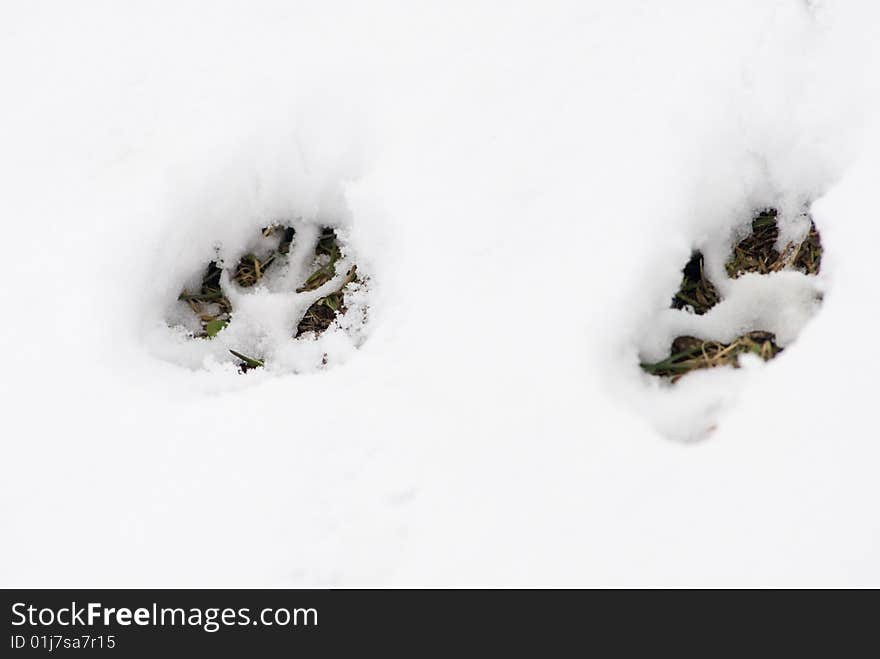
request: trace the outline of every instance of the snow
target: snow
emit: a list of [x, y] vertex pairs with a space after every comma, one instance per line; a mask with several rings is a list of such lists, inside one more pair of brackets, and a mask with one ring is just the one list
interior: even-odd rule
[[[880, 585], [876, 414], [876, 268], [880, 14], [871, 1], [595, 2], [503, 3], [37, 2], [0, 8], [0, 65], [4, 99], [0, 115], [0, 201], [7, 281], [0, 290], [3, 347], [2, 572], [3, 585]], [[167, 326], [175, 296], [220, 249], [230, 261], [247, 248], [267, 218], [337, 226], [370, 280], [367, 328], [355, 341], [343, 330], [300, 345], [276, 333], [294, 313], [284, 281], [241, 294], [241, 340], [271, 340], [278, 366], [241, 375], [201, 355], [230, 345], [172, 339]], [[699, 319], [666, 309], [693, 248], [717, 269], [754, 208], [773, 205], [783, 211], [782, 238], [798, 234], [797, 215], [808, 204], [825, 248], [818, 278], [787, 272], [724, 282], [722, 303]], [[787, 349], [774, 361], [692, 374], [669, 388], [637, 368], [681, 330], [728, 336], [753, 325], [779, 334]]]

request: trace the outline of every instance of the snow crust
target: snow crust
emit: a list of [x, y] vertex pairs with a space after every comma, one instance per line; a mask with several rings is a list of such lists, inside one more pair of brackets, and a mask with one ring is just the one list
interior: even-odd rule
[[[0, 7], [0, 144], [0, 202], [6, 278], [0, 292], [4, 437], [0, 459], [1, 584], [8, 585], [880, 585], [876, 417], [878, 245], [876, 188], [880, 175], [880, 16], [874, 2], [595, 1], [538, 3], [36, 2]], [[205, 356], [167, 339], [168, 306], [219, 248], [234, 261], [269, 217], [338, 226], [371, 279], [368, 334], [329, 333], [313, 352], [277, 353], [285, 368], [239, 375], [231, 368], [202, 368]], [[787, 273], [723, 282], [724, 301], [700, 320], [667, 309], [692, 248], [718, 269], [755, 207], [780, 207], [785, 238], [799, 235], [798, 214], [808, 204], [826, 249], [818, 278]], [[691, 374], [672, 389], [639, 370], [639, 359], [662, 354], [675, 332], [727, 336], [759, 324], [788, 346], [774, 361]], [[274, 302], [285, 286], [277, 282], [240, 298], [241, 311], [278, 328], [290, 310]], [[312, 369], [319, 352], [337, 355], [324, 369]]]

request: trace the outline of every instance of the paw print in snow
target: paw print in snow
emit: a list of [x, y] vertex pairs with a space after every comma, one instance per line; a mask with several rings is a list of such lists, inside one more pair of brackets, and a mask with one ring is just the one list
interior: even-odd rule
[[756, 213], [752, 220], [749, 234], [738, 239], [725, 263], [708, 263], [702, 252], [695, 252], [684, 268], [680, 289], [672, 298], [671, 307], [658, 321], [653, 334], [642, 347], [642, 369], [650, 374], [667, 378], [672, 382], [695, 370], [725, 366], [738, 367], [741, 355], [752, 354], [766, 361], [778, 355], [813, 314], [821, 300], [815, 281], [821, 265], [822, 248], [819, 233], [808, 212], [795, 215], [787, 224], [785, 240], [780, 240], [780, 214], [776, 209], [768, 208]]
[[265, 228], [230, 267], [219, 257], [210, 262], [200, 275], [183, 288], [168, 322], [185, 338], [191, 353], [189, 360], [206, 364], [213, 362], [232, 362], [243, 372], [276, 365], [284, 370], [300, 371], [325, 365], [362, 343], [367, 316], [368, 278], [359, 272], [348, 247], [334, 228], [297, 221], [274, 224]]

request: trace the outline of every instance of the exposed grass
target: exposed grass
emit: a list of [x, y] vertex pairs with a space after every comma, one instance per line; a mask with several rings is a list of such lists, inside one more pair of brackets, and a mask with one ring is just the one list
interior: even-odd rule
[[268, 269], [275, 261], [279, 254], [287, 254], [296, 231], [291, 227], [283, 227], [275, 225], [263, 229], [263, 237], [268, 237], [276, 233], [281, 233], [280, 241], [276, 248], [261, 259], [253, 254], [246, 254], [239, 261], [231, 278], [242, 287], [250, 287], [258, 283]]
[[811, 226], [807, 238], [801, 243], [794, 260], [793, 267], [798, 270], [807, 274], [818, 274], [821, 266], [822, 248], [820, 236], [814, 222], [811, 219]]
[[[725, 267], [728, 276], [735, 279], [746, 273], [768, 274], [788, 269], [797, 270], [807, 274], [818, 274], [821, 264], [822, 248], [819, 233], [811, 218], [809, 233], [800, 244], [788, 243], [780, 254], [776, 247], [779, 234], [776, 209], [767, 208], [757, 212], [752, 221], [752, 232], [734, 247]], [[782, 349], [776, 345], [774, 336], [769, 332], [753, 331], [739, 337], [729, 344], [707, 341], [688, 336], [679, 336], [673, 341], [669, 357], [656, 363], [641, 363], [642, 369], [651, 374], [670, 378], [673, 383], [692, 370], [722, 366], [738, 366], [739, 355], [747, 352], [759, 355], [766, 361], [776, 356]], [[683, 270], [682, 284], [672, 300], [671, 308], [682, 309], [689, 305], [697, 315], [702, 315], [721, 300], [715, 287], [705, 274], [703, 255], [696, 251]]]
[[741, 336], [729, 343], [706, 341], [690, 336], [681, 336], [675, 339], [672, 344], [670, 357], [655, 363], [642, 363], [641, 367], [647, 372], [659, 376], [670, 377], [673, 383], [685, 374], [698, 369], [713, 368], [721, 366], [739, 367], [739, 355], [746, 353], [756, 354], [767, 362], [783, 350], [775, 344], [775, 336], [771, 333], [760, 331], [754, 331]]
[[218, 334], [228, 323], [228, 320], [220, 319], [213, 319], [208, 322], [205, 326], [205, 331], [208, 338], [212, 338]]
[[198, 291], [190, 292], [184, 289], [177, 298], [186, 302], [194, 313], [199, 317], [202, 329], [196, 336], [200, 338], [212, 338], [230, 321], [232, 309], [231, 303], [221, 290], [220, 283], [221, 270], [213, 260], [208, 265]]
[[244, 373], [252, 369], [259, 368], [264, 366], [264, 361], [249, 357], [241, 353], [234, 350], [228, 351], [240, 360], [239, 369], [240, 372]]
[[781, 254], [775, 246], [779, 235], [777, 220], [778, 212], [774, 209], [765, 209], [759, 213], [752, 223], [752, 233], [735, 246], [730, 258], [725, 266], [728, 275], [732, 278], [737, 278], [746, 273], [766, 274], [787, 269], [795, 269], [808, 274], [817, 274], [820, 270], [822, 249], [820, 237], [814, 223], [811, 218], [809, 234], [800, 244], [790, 243], [784, 247]]
[[[198, 291], [183, 290], [177, 299], [186, 302], [201, 322], [201, 331], [195, 334], [197, 338], [212, 339], [227, 326], [231, 320], [233, 311], [230, 301], [223, 293], [220, 284], [222, 269], [214, 260], [208, 264]], [[260, 256], [251, 253], [243, 256], [233, 269], [231, 280], [246, 288], [254, 286], [264, 277], [267, 270], [279, 260], [279, 256], [286, 256], [295, 238], [295, 230], [288, 226], [274, 225], [262, 229], [263, 237], [279, 235], [279, 243], [275, 249]], [[357, 267], [352, 265], [338, 288], [334, 291], [322, 297], [310, 306], [293, 331], [293, 336], [298, 337], [307, 333], [318, 335], [327, 330], [339, 314], [345, 313], [344, 296], [346, 286], [357, 281]], [[336, 275], [336, 264], [343, 255], [336, 233], [332, 228], [323, 228], [315, 248], [315, 270], [295, 292], [300, 293], [315, 290], [333, 279]], [[230, 350], [232, 354], [240, 360], [239, 369], [242, 373], [265, 366], [263, 360]]]
[[704, 262], [703, 255], [699, 252], [695, 252], [683, 270], [683, 276], [679, 291], [675, 295], [672, 300], [672, 308], [681, 309], [688, 305], [699, 315], [703, 314], [716, 304], [720, 299], [714, 286], [705, 275], [703, 270]]
[[728, 276], [736, 278], [743, 274], [752, 272], [762, 274], [781, 270], [784, 264], [781, 262], [780, 255], [774, 246], [778, 237], [778, 229], [776, 220], [777, 210], [769, 209], [761, 212], [752, 222], [752, 232], [735, 246], [730, 258], [725, 266]]
[[352, 266], [338, 289], [326, 296], [321, 298], [311, 305], [298, 325], [295, 337], [298, 337], [308, 332], [321, 333], [329, 327], [338, 314], [345, 313], [346, 309], [344, 305], [344, 289], [348, 284], [357, 281], [356, 272], [356, 266]]
[[316, 256], [322, 263], [314, 273], [308, 277], [302, 286], [298, 288], [296, 292], [304, 292], [317, 289], [336, 275], [335, 264], [342, 257], [334, 229], [324, 229], [316, 247]]

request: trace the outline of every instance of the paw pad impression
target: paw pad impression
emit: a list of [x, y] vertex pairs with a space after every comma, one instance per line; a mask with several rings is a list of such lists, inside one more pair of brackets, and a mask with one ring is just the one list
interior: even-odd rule
[[196, 359], [219, 362], [233, 362], [242, 373], [275, 363], [286, 369], [296, 371], [323, 366], [333, 359], [332, 352], [358, 346], [363, 339], [367, 316], [368, 278], [359, 273], [349, 248], [334, 228], [299, 221], [273, 224], [262, 229], [234, 263], [227, 264], [218, 256], [182, 288], [167, 323], [184, 335]]
[[[692, 371], [723, 366], [738, 367], [741, 355], [752, 354], [766, 361], [778, 355], [793, 338], [822, 299], [812, 284], [821, 267], [822, 247], [819, 233], [809, 213], [802, 213], [792, 224], [801, 226], [800, 234], [780, 245], [779, 212], [771, 207], [756, 213], [752, 220], [749, 234], [737, 241], [726, 262], [710, 274], [702, 252], [694, 252], [683, 270], [680, 288], [672, 298], [670, 311], [658, 330], [669, 347], [661, 359], [644, 358], [640, 365], [645, 372], [675, 382]], [[657, 345], [642, 352], [657, 353]]]

